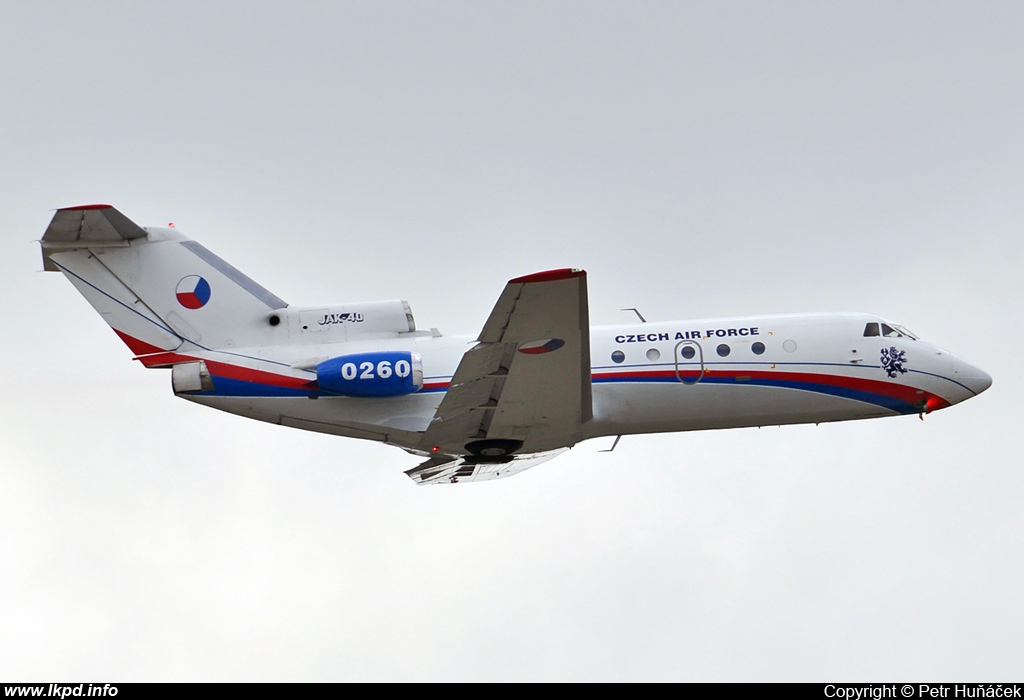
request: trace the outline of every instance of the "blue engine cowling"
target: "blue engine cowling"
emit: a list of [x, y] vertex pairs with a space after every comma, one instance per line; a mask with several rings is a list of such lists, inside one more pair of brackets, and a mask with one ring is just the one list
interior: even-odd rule
[[317, 384], [322, 391], [341, 395], [363, 397], [380, 397], [412, 394], [423, 387], [423, 374], [421, 356], [411, 352], [372, 352], [345, 355], [322, 362], [317, 367]]

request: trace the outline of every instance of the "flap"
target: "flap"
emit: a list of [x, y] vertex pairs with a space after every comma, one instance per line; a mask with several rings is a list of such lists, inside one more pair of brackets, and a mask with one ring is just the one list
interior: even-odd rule
[[499, 462], [482, 462], [471, 457], [462, 457], [447, 461], [441, 461], [430, 459], [405, 472], [414, 481], [420, 485], [427, 485], [494, 480], [514, 475], [553, 458], [564, 452], [567, 448], [547, 452], [513, 457]]

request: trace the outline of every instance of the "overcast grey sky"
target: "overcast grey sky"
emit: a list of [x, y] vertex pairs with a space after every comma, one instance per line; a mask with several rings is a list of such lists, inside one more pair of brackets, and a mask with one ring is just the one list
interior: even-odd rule
[[[1024, 4], [1011, 2], [687, 3], [237, 3], [33, 2], [0, 7], [0, 289], [3, 293], [0, 396], [0, 678], [11, 680], [1005, 680], [1019, 677], [1024, 656], [1024, 479], [1018, 443], [1024, 202]], [[37, 243], [55, 208], [93, 202], [111, 203], [140, 224], [175, 224], [294, 305], [408, 298], [420, 327], [475, 334], [508, 278], [561, 265], [588, 269], [593, 323], [626, 322], [620, 308], [636, 305], [651, 320], [796, 311], [867, 311], [891, 318], [989, 371], [995, 386], [979, 398], [936, 414], [853, 423], [623, 438], [614, 454], [597, 440], [513, 479], [461, 487], [418, 488], [401, 473], [418, 460], [393, 448], [255, 423], [173, 398], [166, 373], [143, 370], [66, 279], [42, 272]]]

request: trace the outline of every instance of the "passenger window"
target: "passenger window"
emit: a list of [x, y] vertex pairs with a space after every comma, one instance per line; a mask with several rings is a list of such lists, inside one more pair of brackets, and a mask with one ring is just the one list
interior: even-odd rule
[[646, 356], [649, 361], [656, 361], [660, 359], [660, 351], [655, 348], [651, 348], [646, 352]]
[[625, 356], [623, 352], [617, 350], [612, 353], [611, 356], [612, 361], [617, 364], [621, 363], [625, 360]]
[[751, 349], [754, 354], [759, 355], [763, 354], [766, 348], [764, 344], [760, 342], [755, 342], [751, 345]]
[[864, 337], [876, 337], [880, 335], [879, 330], [879, 323], [868, 323], [865, 328], [864, 333]]
[[718, 355], [722, 357], [727, 357], [730, 353], [730, 346], [726, 344], [719, 344], [716, 350]]
[[687, 345], [682, 348], [680, 352], [683, 358], [689, 360], [694, 358], [696, 352], [693, 346]]
[[889, 338], [898, 337], [902, 337], [901, 333], [887, 324], [883, 323], [881, 324], [882, 336]]

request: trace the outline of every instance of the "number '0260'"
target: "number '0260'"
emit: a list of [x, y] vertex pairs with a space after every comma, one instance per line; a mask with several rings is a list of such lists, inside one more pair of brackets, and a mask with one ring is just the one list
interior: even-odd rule
[[398, 360], [393, 367], [391, 362], [386, 360], [377, 363], [375, 368], [373, 363], [368, 361], [357, 364], [351, 362], [343, 364], [341, 368], [341, 375], [344, 380], [351, 381], [358, 377], [359, 380], [386, 379], [390, 378], [393, 374], [401, 378], [409, 377], [411, 371], [411, 363], [406, 360]]

